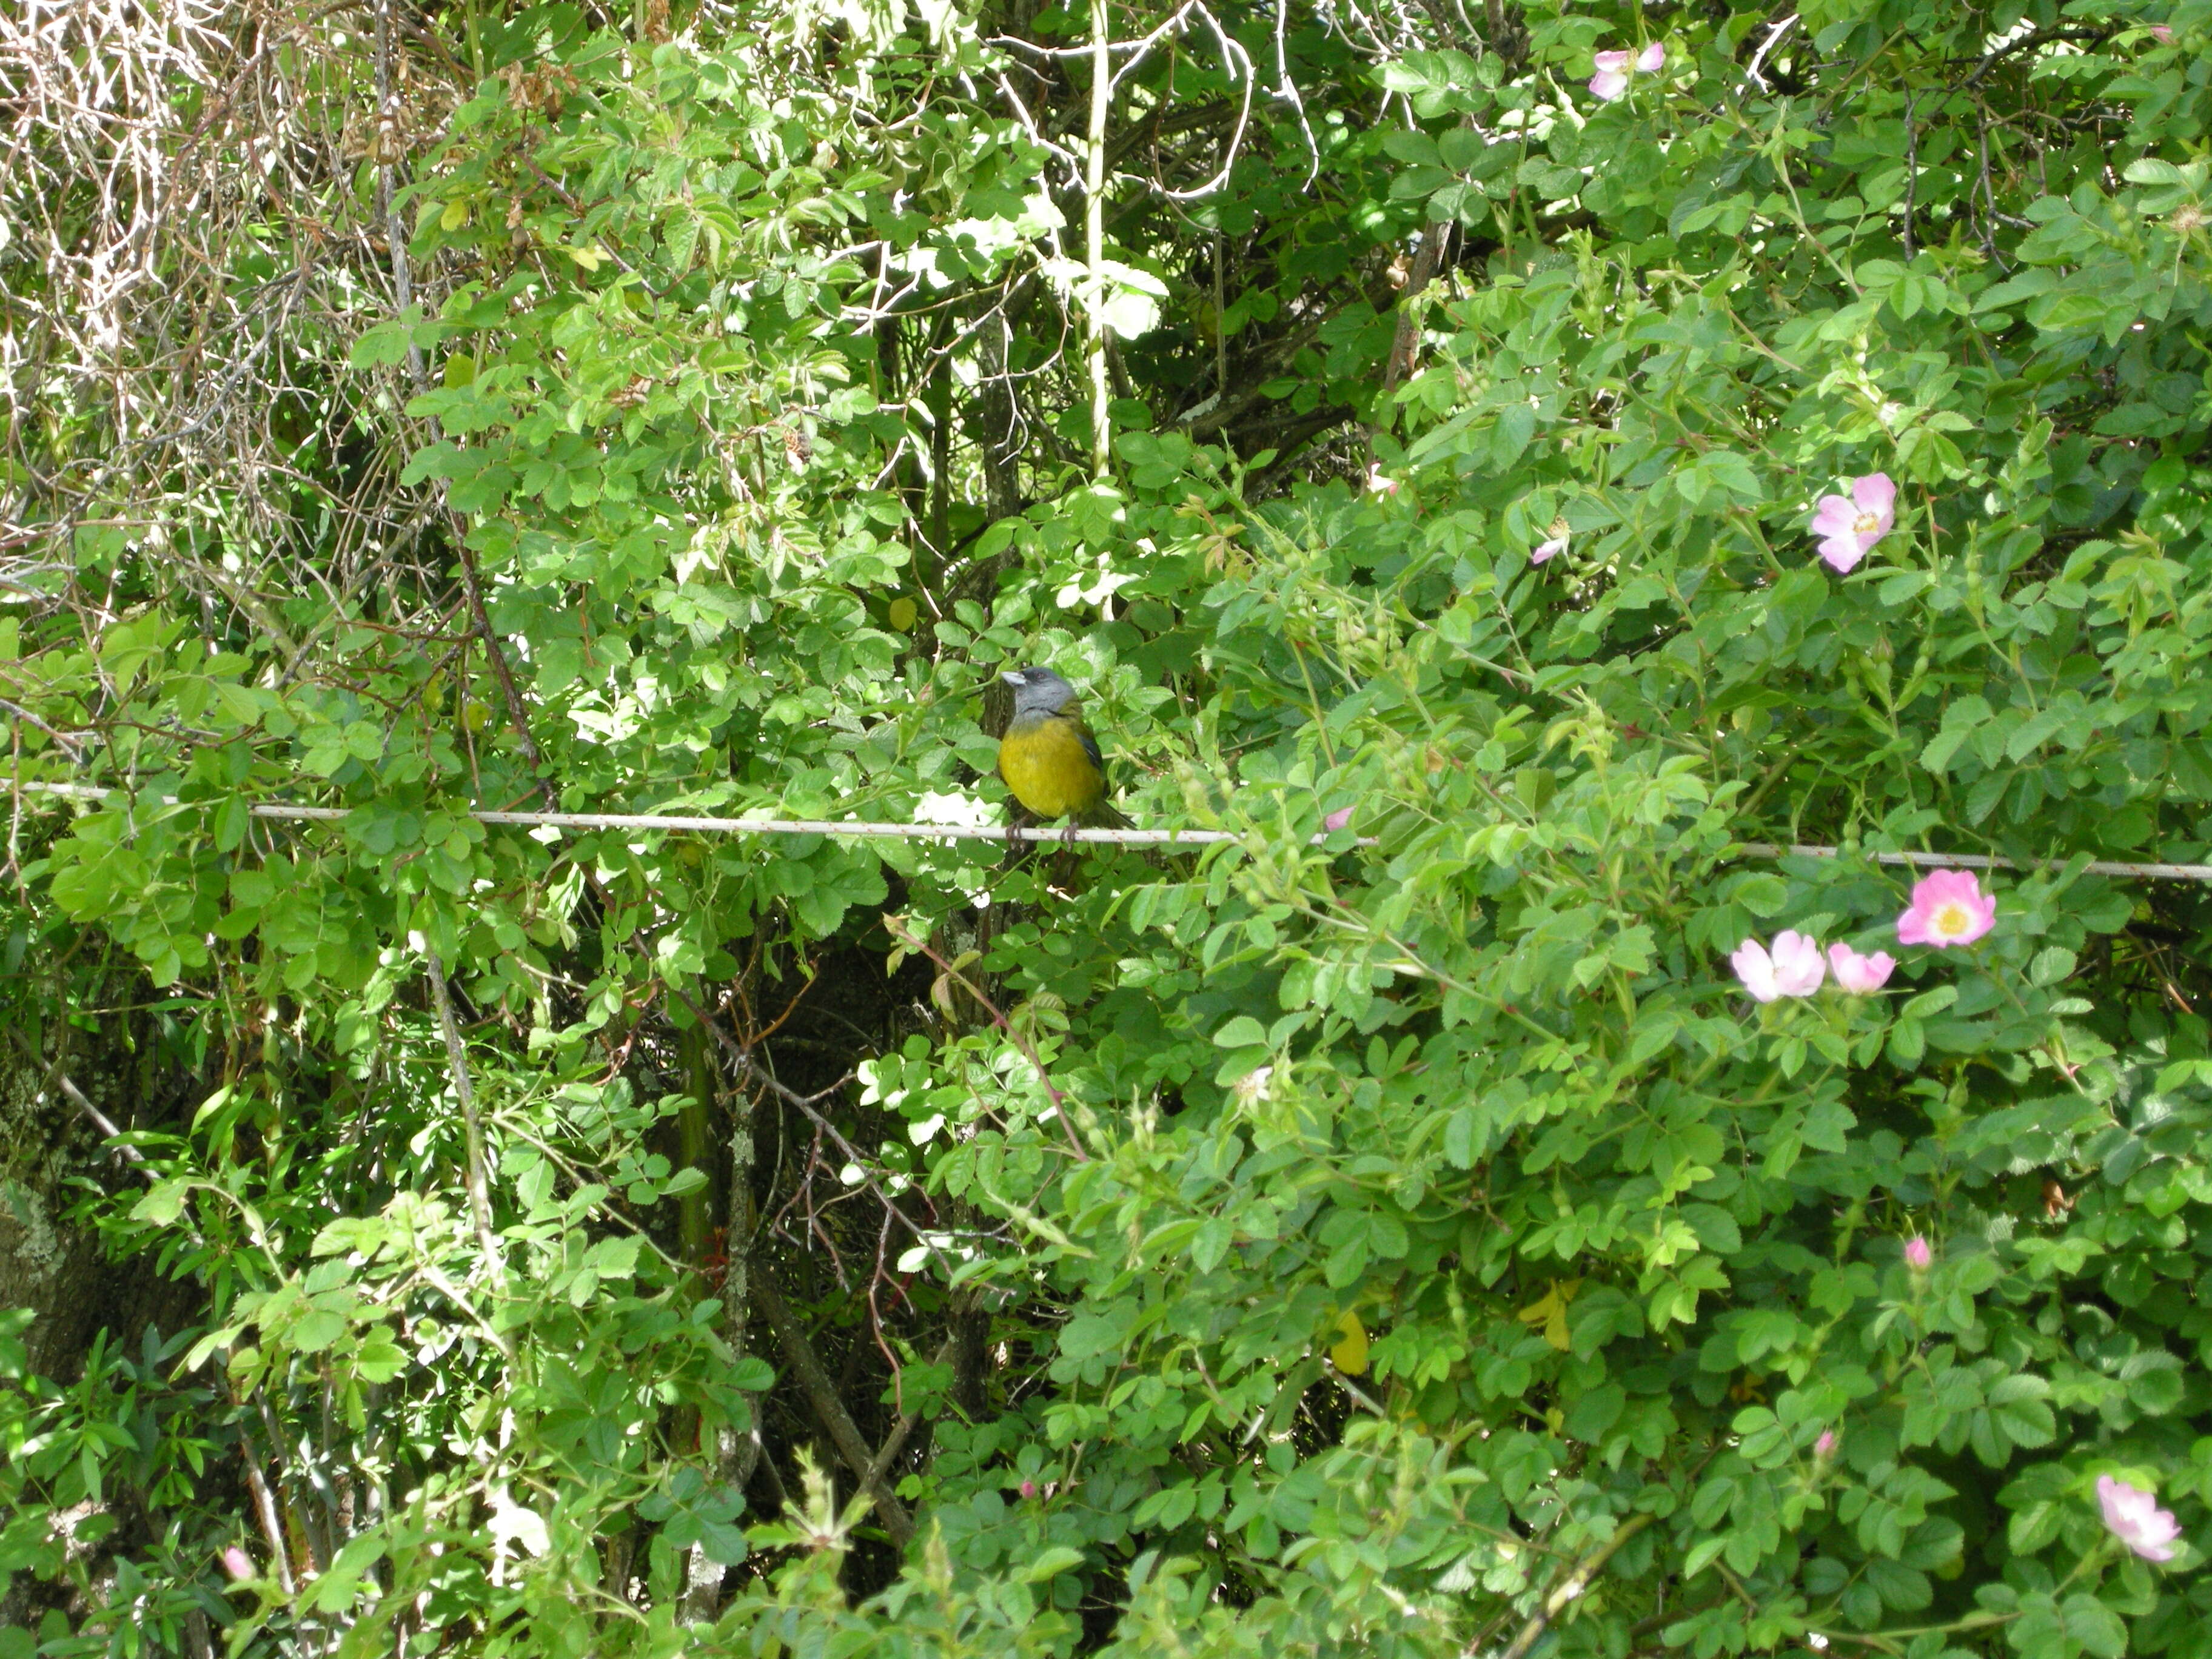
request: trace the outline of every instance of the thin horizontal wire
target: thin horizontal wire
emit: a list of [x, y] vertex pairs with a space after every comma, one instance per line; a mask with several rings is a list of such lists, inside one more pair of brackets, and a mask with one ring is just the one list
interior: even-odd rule
[[[2069, 860], [2052, 860], [2025, 863], [2001, 856], [1911, 851], [1887, 851], [1861, 854], [1876, 863], [1895, 866], [2017, 871], [2063, 870], [2072, 866]], [[2094, 860], [2080, 866], [2082, 873], [2129, 878], [2212, 882], [2212, 864], [2139, 863]], [[1789, 855], [1841, 857], [1844, 850], [1835, 847], [1745, 842], [1739, 845], [1739, 855], [1755, 858], [1778, 858]]]
[[[1064, 842], [1139, 846], [1205, 846], [1241, 842], [1244, 836], [1230, 831], [1085, 829], [754, 818], [658, 814], [606, 814], [471, 810], [465, 815], [482, 823], [519, 826], [603, 830], [684, 830], [709, 833], [811, 835], [873, 839], [963, 839], [1042, 843]], [[2071, 867], [2065, 859], [2026, 864], [2003, 856], [1905, 850], [1863, 853], [1874, 862], [1890, 866], [1985, 870], [2057, 870]], [[2135, 878], [2212, 882], [2212, 865], [2093, 860], [2080, 867], [2082, 873]], [[297, 821], [340, 821], [359, 809], [263, 803], [248, 809], [258, 818]], [[1735, 856], [1771, 860], [1787, 856], [1841, 857], [1846, 850], [1834, 846], [1742, 842]], [[100, 800], [117, 792], [98, 786], [26, 781], [22, 789], [82, 799]], [[1361, 837], [1354, 844], [1368, 848], [1379, 844], [1375, 837]], [[177, 805], [175, 796], [163, 796], [162, 805]]]
[[[599, 830], [686, 830], [707, 833], [815, 835], [859, 838], [963, 839], [1052, 844], [1072, 840], [1083, 843], [1137, 846], [1206, 846], [1243, 842], [1244, 836], [1230, 831], [1082, 829], [928, 823], [908, 824], [848, 821], [793, 820], [662, 814], [611, 814], [469, 810], [465, 816], [489, 824]], [[296, 821], [339, 821], [350, 817], [357, 809], [263, 803], [247, 809], [257, 818]], [[87, 800], [104, 799], [115, 792], [98, 786], [24, 781], [21, 788]], [[1375, 838], [1360, 838], [1358, 846], [1376, 846]], [[177, 805], [175, 796], [162, 796], [162, 805]]]
[[[1066, 842], [1140, 846], [1204, 846], [1238, 842], [1244, 837], [1227, 831], [1066, 829], [927, 823], [909, 824], [850, 821], [791, 820], [656, 814], [605, 814], [484, 811], [471, 811], [467, 816], [484, 823], [577, 829], [682, 830], [728, 834], [815, 835], [863, 838], [968, 839], [1052, 843]], [[332, 820], [349, 817], [351, 809], [257, 805], [250, 811], [263, 817]]]

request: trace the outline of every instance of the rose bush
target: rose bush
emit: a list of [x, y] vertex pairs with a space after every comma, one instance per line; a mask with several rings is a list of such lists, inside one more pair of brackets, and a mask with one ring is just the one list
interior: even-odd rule
[[[9, 1567], [80, 1591], [36, 1643], [128, 1650], [134, 1595], [179, 1631], [228, 1620], [239, 1651], [1370, 1654], [1587, 1659], [1794, 1650], [2202, 1659], [2212, 1449], [2212, 1040], [2203, 885], [2091, 874], [2092, 861], [2212, 855], [2212, 296], [2206, 221], [2212, 8], [1830, 3], [1796, 9], [1547, 5], [1415, 19], [1369, 50], [1352, 15], [1232, 14], [1203, 70], [1158, 15], [1176, 51], [1122, 83], [1111, 223], [1121, 332], [1079, 375], [994, 319], [1107, 304], [1104, 261], [1067, 273], [1075, 135], [1024, 125], [1086, 20], [1054, 10], [1017, 46], [969, 14], [842, 13], [826, 37], [637, 41], [554, 8], [507, 28], [408, 200], [417, 257], [456, 275], [441, 304], [365, 333], [350, 370], [422, 425], [376, 428], [483, 580], [434, 589], [418, 638], [313, 591], [281, 642], [258, 623], [202, 639], [208, 592], [160, 588], [161, 547], [88, 536], [87, 564], [130, 604], [7, 636], [55, 730], [120, 708], [83, 768], [139, 793], [87, 805], [23, 870], [22, 931], [58, 972], [84, 939], [210, 1009], [225, 1079], [90, 1212], [205, 1288], [191, 1340], [8, 1395]], [[1078, 680], [1139, 823], [1233, 831], [1201, 854], [1001, 861], [975, 843], [530, 830], [468, 815], [517, 802], [898, 820], [999, 805], [972, 686], [1032, 660]], [[1282, 72], [1218, 201], [1143, 173], [1190, 85], [1230, 122], [1268, 62]], [[905, 973], [894, 1013], [823, 1020], [804, 1091], [768, 1064], [796, 987], [854, 958]], [[143, 1527], [97, 1575], [70, 1519], [119, 1482]], [[205, 1504], [179, 1477], [204, 1444], [285, 1486]], [[1209, 425], [1198, 386], [1278, 410], [1242, 449]], [[1097, 386], [1111, 392], [1115, 471], [1087, 473]], [[252, 817], [268, 797], [343, 808], [335, 826]], [[1993, 855], [1990, 872], [1903, 871], [1896, 854]], [[1038, 447], [1010, 503], [999, 445], [1018, 427]], [[76, 778], [71, 754], [24, 737], [33, 769]], [[434, 962], [475, 1017], [449, 1041]]]

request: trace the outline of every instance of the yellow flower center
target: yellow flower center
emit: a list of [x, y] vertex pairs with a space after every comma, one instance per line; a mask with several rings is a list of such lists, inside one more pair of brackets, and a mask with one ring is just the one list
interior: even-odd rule
[[1953, 902], [1939, 905], [1930, 920], [1930, 932], [1941, 937], [1953, 937], [1965, 934], [1972, 926], [1972, 915], [1964, 905]]
[[1855, 520], [1853, 525], [1854, 534], [1869, 535], [1879, 533], [1881, 526], [1879, 514], [1872, 513], [1862, 513]]

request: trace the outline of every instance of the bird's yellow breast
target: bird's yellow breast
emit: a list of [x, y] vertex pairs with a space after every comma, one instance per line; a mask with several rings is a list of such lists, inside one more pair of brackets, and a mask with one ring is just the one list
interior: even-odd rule
[[1024, 807], [1041, 818], [1053, 818], [1088, 811], [1097, 804], [1103, 793], [1103, 778], [1082, 742], [1083, 728], [1073, 720], [1050, 715], [1012, 726], [1000, 742], [998, 771], [1009, 789]]

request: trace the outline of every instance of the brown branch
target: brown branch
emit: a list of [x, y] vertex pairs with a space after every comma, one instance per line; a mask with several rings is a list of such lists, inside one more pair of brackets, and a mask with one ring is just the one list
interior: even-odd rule
[[[671, 986], [679, 1000], [744, 1076], [757, 1082], [786, 1104], [800, 1112], [839, 1148], [856, 1169], [860, 1169], [879, 1204], [917, 1239], [927, 1243], [923, 1230], [895, 1203], [867, 1170], [868, 1165], [862, 1154], [813, 1104], [813, 1097], [800, 1095], [759, 1065], [748, 1048], [732, 1036], [681, 987]], [[653, 957], [640, 933], [632, 940], [649, 961]]]
[[1237, 366], [1243, 389], [1233, 397], [1226, 395], [1225, 388], [1176, 419], [1194, 436], [1225, 428], [1247, 410], [1266, 399], [1265, 385], [1276, 377], [1274, 371], [1279, 365], [1285, 365], [1320, 335], [1321, 321], [1311, 320], [1274, 343], [1254, 361]]
[[1568, 1604], [1579, 1596], [1618, 1550], [1656, 1518], [1648, 1512], [1632, 1516], [1601, 1547], [1567, 1573], [1546, 1598], [1541, 1608], [1531, 1617], [1500, 1655], [1498, 1659], [1524, 1659], [1552, 1621]]
[[[270, 1549], [272, 1564], [280, 1587], [288, 1597], [296, 1594], [296, 1584], [276, 1501], [261, 1465], [260, 1455], [250, 1431], [241, 1419], [238, 1426], [240, 1455], [257, 1519]], [[244, 1407], [234, 1387], [228, 1387], [232, 1403], [242, 1417]]]
[[1401, 380], [1411, 374], [1419, 343], [1420, 297], [1436, 274], [1451, 227], [1448, 224], [1427, 227], [1419, 235], [1409, 265], [1398, 309], [1397, 322], [1376, 406], [1376, 427], [1387, 422], [1389, 402]]
[[[919, 1418], [919, 1405], [904, 1408], [890, 1432], [872, 1459], [863, 1481], [864, 1486], [879, 1483], [902, 1449]], [[931, 1363], [935, 1365], [950, 1365], [957, 1344], [957, 1334], [948, 1335]], [[960, 1316], [955, 1315], [956, 1327]]]
[[[892, 1542], [903, 1550], [915, 1533], [912, 1516], [890, 1489], [805, 1334], [781, 1295], [763, 1261], [756, 1257], [750, 1264], [750, 1284], [754, 1303], [768, 1319], [788, 1361], [792, 1373], [841, 1456], [860, 1482]], [[898, 1430], [886, 1443], [886, 1453], [896, 1453], [894, 1441], [903, 1437]]]
[[550, 781], [543, 775], [544, 757], [530, 729], [524, 702], [502, 647], [489, 617], [472, 551], [465, 545], [465, 527], [456, 516], [456, 549], [470, 609], [495, 676], [525, 758], [531, 766], [535, 788], [550, 810], [558, 810], [558, 796]]
[[2085, 27], [2038, 30], [2005, 44], [1985, 54], [1972, 71], [1945, 88], [1946, 94], [1976, 86], [2006, 58], [2024, 52], [2031, 52], [2047, 45], [2073, 42], [2100, 44], [2118, 31], [2106, 26]]
[[472, 1221], [488, 1264], [496, 1271], [502, 1262], [489, 1201], [485, 1147], [462, 1035], [458, 1023], [443, 964], [435, 949], [425, 948], [424, 957], [465, 1128], [467, 1192]]
[[[101, 1133], [113, 1141], [125, 1133], [87, 1096], [61, 1068], [67, 1056], [64, 1047], [49, 1066], [49, 1079]], [[45, 1058], [21, 1031], [11, 1027], [9, 1034], [35, 1065], [49, 1066]], [[143, 1156], [134, 1146], [118, 1143], [110, 1149], [114, 1155], [134, 1165], [144, 1163]]]

